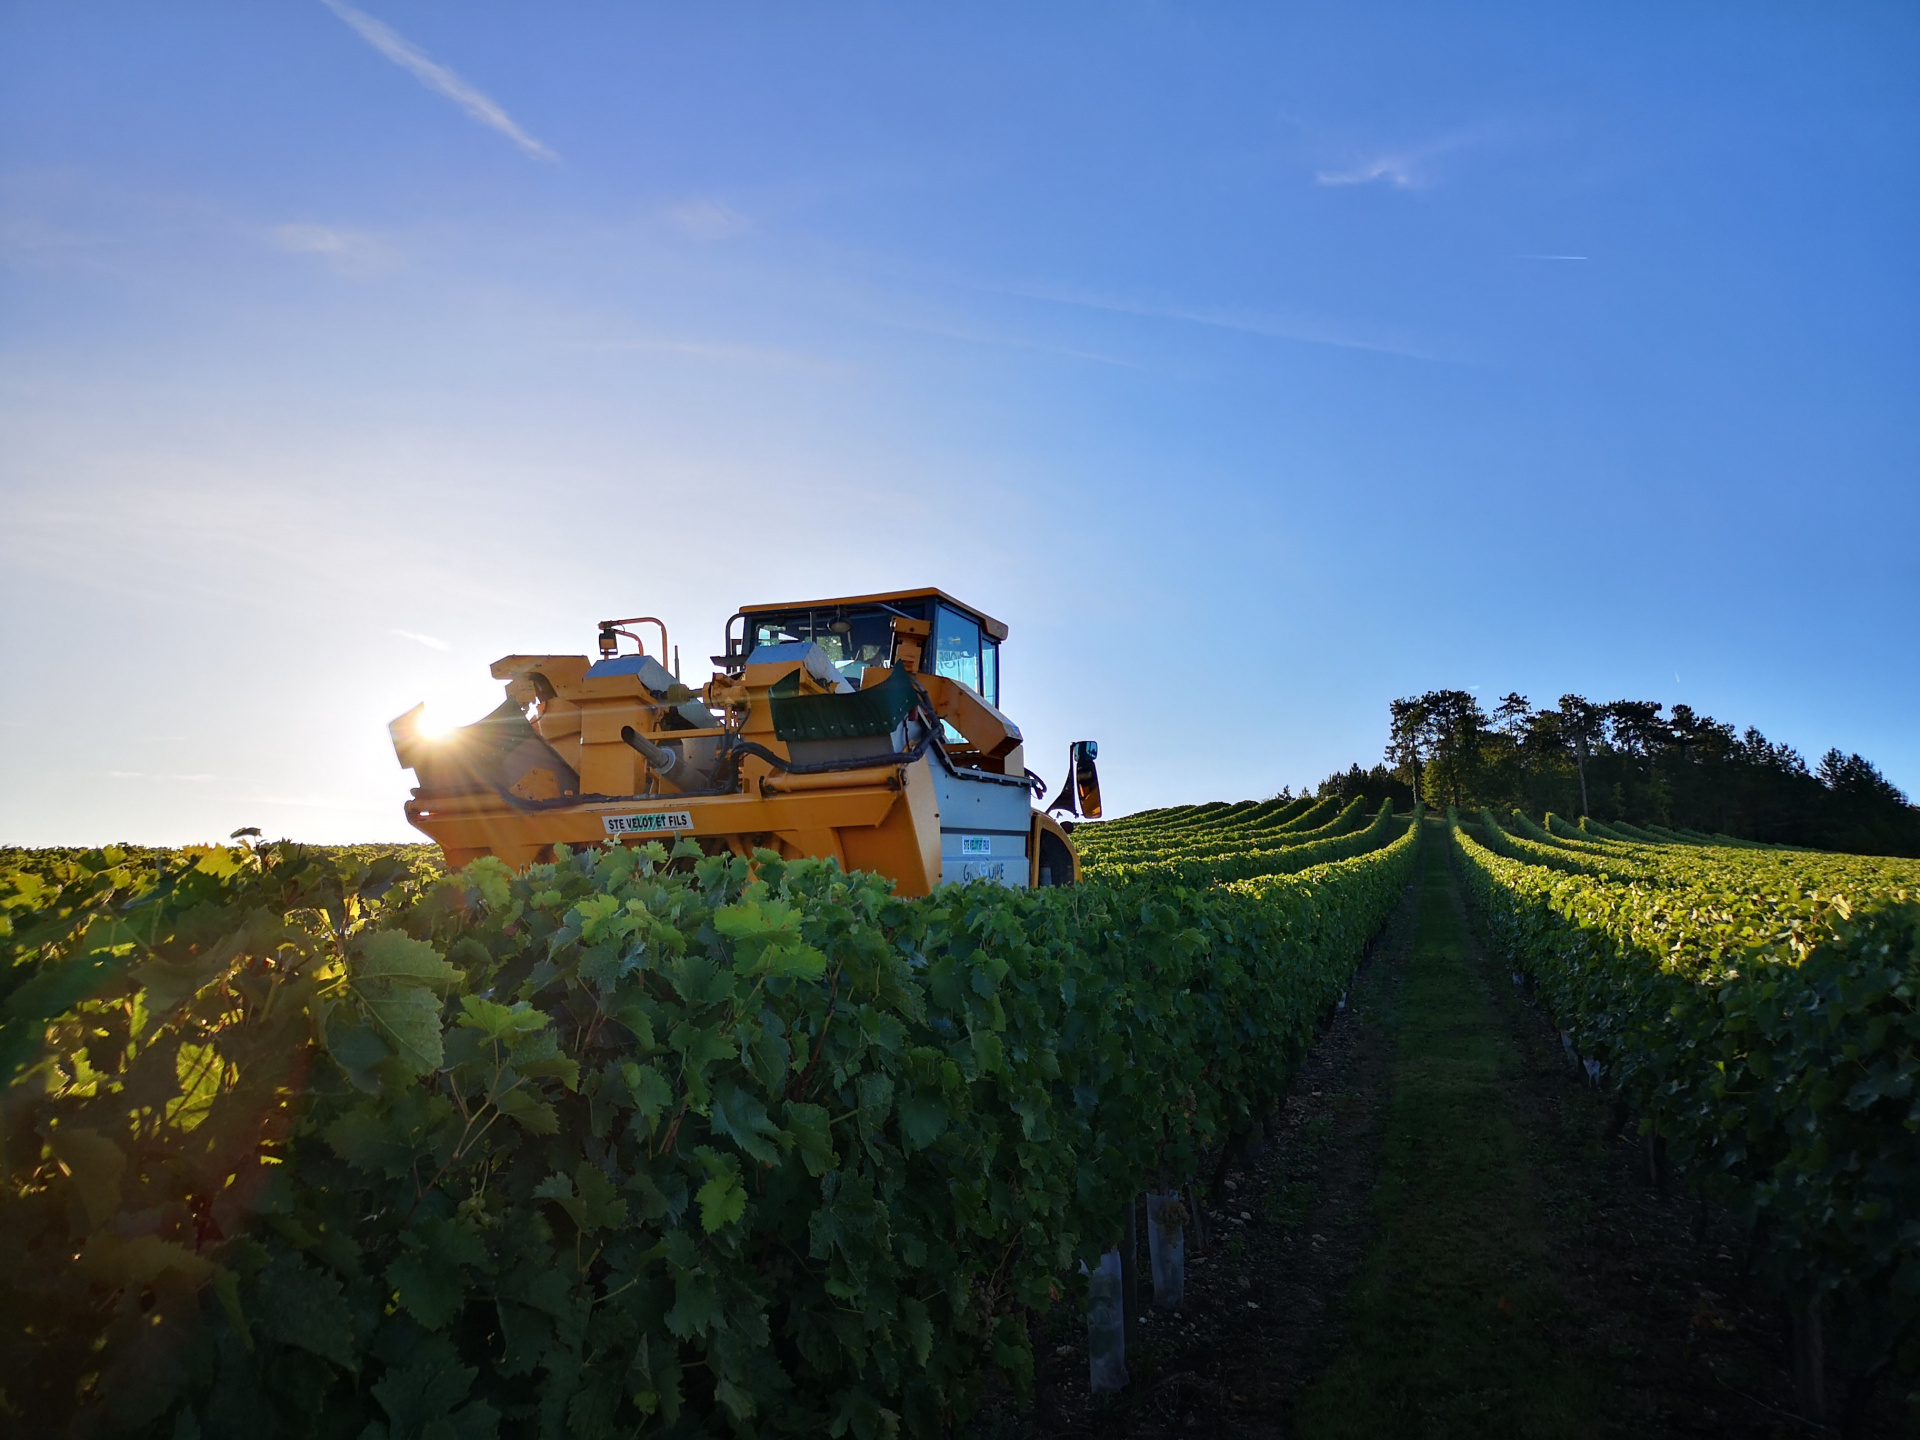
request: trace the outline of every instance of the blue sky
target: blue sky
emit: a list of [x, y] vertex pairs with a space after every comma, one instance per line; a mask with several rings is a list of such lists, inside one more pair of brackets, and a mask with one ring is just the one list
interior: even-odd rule
[[385, 721], [420, 699], [464, 720], [497, 702], [486, 664], [509, 651], [585, 651], [602, 616], [659, 613], [688, 657], [707, 655], [737, 604], [936, 583], [1009, 622], [1005, 699], [1050, 777], [1071, 738], [1098, 738], [1110, 808], [1268, 794], [1380, 756], [1390, 698], [1438, 686], [1686, 702], [1804, 750], [1856, 749], [1920, 793], [1919, 423], [1920, 11], [1901, 5], [560, 4], [289, 0], [279, 4], [0, 4], [0, 567], [7, 753], [0, 842], [194, 841], [249, 824], [318, 841], [408, 837]]

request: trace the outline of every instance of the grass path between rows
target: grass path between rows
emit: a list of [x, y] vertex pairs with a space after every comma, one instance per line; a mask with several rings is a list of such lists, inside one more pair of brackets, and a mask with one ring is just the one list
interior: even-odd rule
[[1550, 1238], [1537, 1210], [1523, 1123], [1509, 1101], [1509, 1084], [1520, 1062], [1471, 947], [1440, 830], [1432, 828], [1424, 849], [1419, 925], [1401, 982], [1389, 998], [1385, 1018], [1392, 1040], [1391, 1089], [1374, 1209], [1375, 1239], [1348, 1303], [1346, 1344], [1323, 1377], [1302, 1396], [1295, 1418], [1300, 1437], [1584, 1436], [1609, 1427], [1596, 1423], [1607, 1386], [1578, 1356], [1552, 1337], [1564, 1304], [1549, 1269]]
[[[1143, 1320], [1132, 1385], [1119, 1395], [1087, 1396], [1083, 1322], [1056, 1312], [1038, 1355], [1039, 1393], [1030, 1408], [970, 1432], [998, 1440], [1170, 1440], [1199, 1432], [1217, 1440], [1484, 1440], [1832, 1440], [1838, 1433], [1796, 1420], [1777, 1307], [1743, 1274], [1744, 1230], [1675, 1180], [1654, 1185], [1635, 1123], [1570, 1065], [1550, 1016], [1469, 931], [1442, 822], [1431, 822], [1415, 883], [1294, 1080], [1263, 1155], [1243, 1158], [1210, 1208], [1214, 1246], [1191, 1254], [1183, 1311]], [[1892, 1392], [1857, 1431], [1860, 1440], [1920, 1437], [1920, 1405]]]

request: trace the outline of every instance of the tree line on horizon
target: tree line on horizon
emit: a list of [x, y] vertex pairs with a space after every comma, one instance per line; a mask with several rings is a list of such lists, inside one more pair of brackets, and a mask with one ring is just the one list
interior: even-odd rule
[[1655, 824], [1768, 842], [1864, 854], [1920, 856], [1920, 809], [1863, 756], [1831, 748], [1812, 768], [1792, 746], [1771, 742], [1753, 726], [1742, 732], [1683, 703], [1624, 700], [1597, 704], [1577, 694], [1562, 695], [1555, 706], [1535, 708], [1526, 696], [1511, 691], [1488, 712], [1470, 691], [1437, 690], [1392, 701], [1390, 740], [1382, 763], [1333, 773], [1316, 788], [1316, 796], [1411, 805], [1417, 793], [1431, 807], [1512, 809]]

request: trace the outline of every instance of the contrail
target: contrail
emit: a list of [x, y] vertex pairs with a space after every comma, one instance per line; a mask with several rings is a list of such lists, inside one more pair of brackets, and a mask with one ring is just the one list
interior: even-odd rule
[[1587, 261], [1590, 257], [1583, 255], [1557, 254], [1524, 254], [1517, 257], [1532, 260], [1567, 261]]
[[525, 153], [543, 160], [558, 161], [557, 154], [522, 130], [495, 101], [429, 57], [379, 20], [338, 0], [320, 0], [324, 4], [386, 58], [412, 73], [423, 85], [453, 101], [476, 120], [510, 137]]

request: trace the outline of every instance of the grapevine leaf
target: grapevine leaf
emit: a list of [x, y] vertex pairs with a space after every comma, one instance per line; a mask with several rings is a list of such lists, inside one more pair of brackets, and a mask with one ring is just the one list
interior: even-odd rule
[[381, 930], [367, 936], [360, 946], [360, 954], [352, 968], [356, 983], [385, 982], [398, 985], [453, 989], [462, 982], [461, 971], [446, 962], [432, 946], [394, 930]]
[[587, 1232], [624, 1225], [628, 1214], [627, 1202], [616, 1193], [614, 1183], [598, 1166], [583, 1160], [577, 1167], [572, 1179], [559, 1172], [552, 1173], [536, 1187], [534, 1193], [537, 1198], [550, 1199], [561, 1205], [578, 1229]]
[[614, 1012], [614, 1018], [633, 1033], [636, 1047], [642, 1054], [654, 1050], [656, 1042], [652, 1020], [641, 998], [636, 995], [620, 1005]]
[[499, 1111], [512, 1119], [531, 1135], [550, 1135], [559, 1131], [558, 1115], [553, 1106], [529, 1087], [522, 1086], [506, 1093], [495, 1102]]
[[403, 1064], [414, 1074], [427, 1074], [438, 1070], [445, 1059], [440, 1019], [441, 1003], [428, 989], [414, 986], [373, 985], [358, 988], [359, 997]]
[[[640, 1170], [629, 1177], [625, 1187], [634, 1198], [639, 1218], [643, 1221], [657, 1221], [674, 1208], [660, 1187], [646, 1171]], [[681, 1181], [680, 1208], [684, 1208], [684, 1181]]]
[[818, 979], [826, 969], [826, 958], [820, 951], [800, 939], [801, 912], [785, 900], [743, 897], [738, 903], [718, 909], [711, 920], [716, 931], [734, 941], [743, 975]]
[[233, 958], [221, 947], [186, 960], [154, 960], [142, 965], [134, 972], [133, 979], [143, 990], [145, 1004], [150, 1014], [156, 1016], [164, 1015], [199, 992], [229, 969]]
[[177, 1243], [149, 1235], [128, 1240], [105, 1230], [94, 1233], [87, 1241], [74, 1268], [80, 1275], [110, 1289], [151, 1283], [163, 1274], [175, 1273], [188, 1283], [196, 1286], [211, 1274], [211, 1263]]
[[626, 1223], [628, 1203], [617, 1195], [614, 1183], [601, 1168], [587, 1161], [582, 1161], [576, 1169], [576, 1178], [579, 1188], [581, 1212], [580, 1222], [583, 1229], [618, 1228]]
[[724, 997], [731, 984], [730, 979], [710, 957], [694, 953], [663, 967], [663, 972], [684, 1001], [693, 1006], [704, 1006]]
[[621, 1073], [642, 1121], [650, 1131], [659, 1117], [673, 1102], [673, 1093], [667, 1081], [653, 1065], [627, 1062], [621, 1066]]
[[971, 1037], [975, 1063], [983, 1075], [1005, 1075], [1007, 1071], [1004, 1056], [1004, 1044], [999, 1036], [988, 1030], [981, 1029], [974, 1032]]
[[715, 1397], [734, 1417], [736, 1421], [745, 1421], [755, 1413], [755, 1403], [751, 1393], [727, 1379], [721, 1379], [716, 1384]]
[[934, 1337], [929, 1313], [925, 1303], [911, 1296], [904, 1300], [904, 1311], [907, 1331], [916, 1360], [922, 1367], [926, 1364], [932, 1352]]
[[357, 1089], [367, 1093], [378, 1093], [379, 1081], [374, 1072], [376, 1066], [393, 1056], [393, 1050], [376, 1032], [363, 1023], [348, 1023], [338, 1011], [329, 1016], [324, 1030], [327, 1051]]
[[71, 1008], [74, 1004], [104, 988], [125, 969], [125, 958], [96, 953], [41, 968], [5, 998], [5, 1012], [11, 1018], [32, 1021], [49, 1019]]
[[396, 1439], [424, 1435], [436, 1421], [443, 1422], [454, 1412], [455, 1404], [465, 1397], [478, 1370], [455, 1364], [451, 1354], [435, 1347], [428, 1356], [402, 1369], [392, 1370], [370, 1388], [389, 1416], [391, 1433]]
[[337, 1118], [323, 1130], [323, 1137], [332, 1149], [351, 1165], [371, 1173], [383, 1173], [392, 1178], [404, 1173], [413, 1159], [411, 1148], [393, 1136], [377, 1113], [366, 1109], [357, 1109]]
[[669, 1038], [669, 1042], [673, 1049], [682, 1054], [690, 1065], [698, 1067], [730, 1058], [733, 1054], [732, 1044], [720, 1026], [716, 1025], [697, 1029], [684, 1023], [675, 1027]]
[[745, 1211], [747, 1196], [741, 1180], [738, 1162], [733, 1156], [720, 1154], [709, 1147], [701, 1146], [694, 1153], [710, 1177], [695, 1195], [701, 1209], [702, 1226], [707, 1233], [712, 1234], [741, 1219]]
[[509, 1006], [474, 995], [462, 995], [460, 1001], [462, 1012], [456, 1023], [478, 1030], [489, 1040], [508, 1041], [544, 1028], [549, 1022], [549, 1017], [522, 1000]]
[[915, 1095], [901, 1097], [898, 1106], [902, 1134], [908, 1149], [923, 1149], [932, 1144], [946, 1128], [949, 1118], [946, 1107], [938, 1099]]
[[833, 1168], [836, 1162], [831, 1134], [829, 1114], [825, 1107], [809, 1103], [789, 1102], [785, 1110], [788, 1132], [795, 1140], [809, 1174], [817, 1178]]
[[310, 1351], [345, 1369], [356, 1369], [353, 1323], [338, 1279], [293, 1257], [285, 1257], [262, 1272], [258, 1281], [258, 1312], [261, 1329], [272, 1338]]
[[714, 1130], [729, 1137], [751, 1157], [766, 1164], [774, 1164], [779, 1153], [769, 1139], [781, 1133], [768, 1117], [764, 1103], [736, 1085], [725, 1083], [716, 1092], [711, 1118]]
[[378, 931], [364, 939], [352, 968], [355, 993], [396, 1051], [399, 1060], [414, 1074], [438, 1071], [444, 1059], [440, 1002], [435, 992], [459, 985], [462, 976], [429, 945], [395, 930]]
[[579, 1068], [578, 1061], [560, 1052], [558, 1035], [552, 1029], [544, 1029], [534, 1033], [523, 1033], [511, 1043], [512, 1066], [522, 1074], [531, 1077], [559, 1079], [568, 1090], [578, 1090]]
[[683, 1273], [676, 1278], [676, 1301], [665, 1318], [666, 1327], [677, 1337], [684, 1340], [720, 1327], [723, 1317], [722, 1307], [711, 1275], [701, 1269]]
[[395, 1178], [407, 1173], [427, 1143], [429, 1132], [450, 1113], [451, 1107], [443, 1097], [425, 1095], [416, 1089], [402, 1092], [390, 1105], [366, 1100], [331, 1123], [321, 1132], [328, 1145], [347, 1162], [369, 1173]]
[[53, 1132], [50, 1143], [54, 1156], [70, 1174], [73, 1186], [86, 1212], [91, 1228], [97, 1229], [110, 1221], [117, 1213], [121, 1197], [121, 1178], [127, 1162], [125, 1152], [90, 1128], [62, 1126]]
[[430, 1216], [413, 1224], [404, 1238], [410, 1249], [387, 1268], [386, 1275], [401, 1306], [428, 1329], [439, 1329], [459, 1311], [465, 1295], [466, 1267], [482, 1262], [486, 1254], [477, 1237], [465, 1227], [440, 1217]]
[[458, 1277], [440, 1273], [420, 1254], [405, 1254], [392, 1263], [386, 1273], [399, 1304], [428, 1329], [436, 1329], [445, 1324], [459, 1309], [463, 1293]]
[[512, 871], [497, 857], [489, 855], [480, 857], [469, 863], [462, 873], [469, 884], [473, 885], [488, 906], [495, 910], [505, 908], [511, 899]]
[[19, 1072], [32, 1064], [45, 1046], [47, 1039], [47, 1026], [39, 1020], [15, 1020], [0, 1027], [0, 1085], [10, 1085]]
[[239, 1274], [225, 1266], [215, 1266], [211, 1287], [228, 1321], [249, 1351], [253, 1348], [252, 1331], [241, 1302]]
[[695, 1196], [700, 1204], [703, 1228], [709, 1233], [713, 1233], [742, 1218], [746, 1204], [746, 1193], [738, 1176], [717, 1176], [704, 1183]]
[[248, 853], [244, 849], [217, 845], [203, 846], [183, 846], [183, 854], [198, 855], [195, 871], [217, 878], [226, 878], [235, 874], [243, 867]]
[[874, 1072], [862, 1076], [858, 1085], [859, 1106], [863, 1123], [876, 1130], [883, 1125], [892, 1107], [894, 1088], [891, 1078], [883, 1073]]

